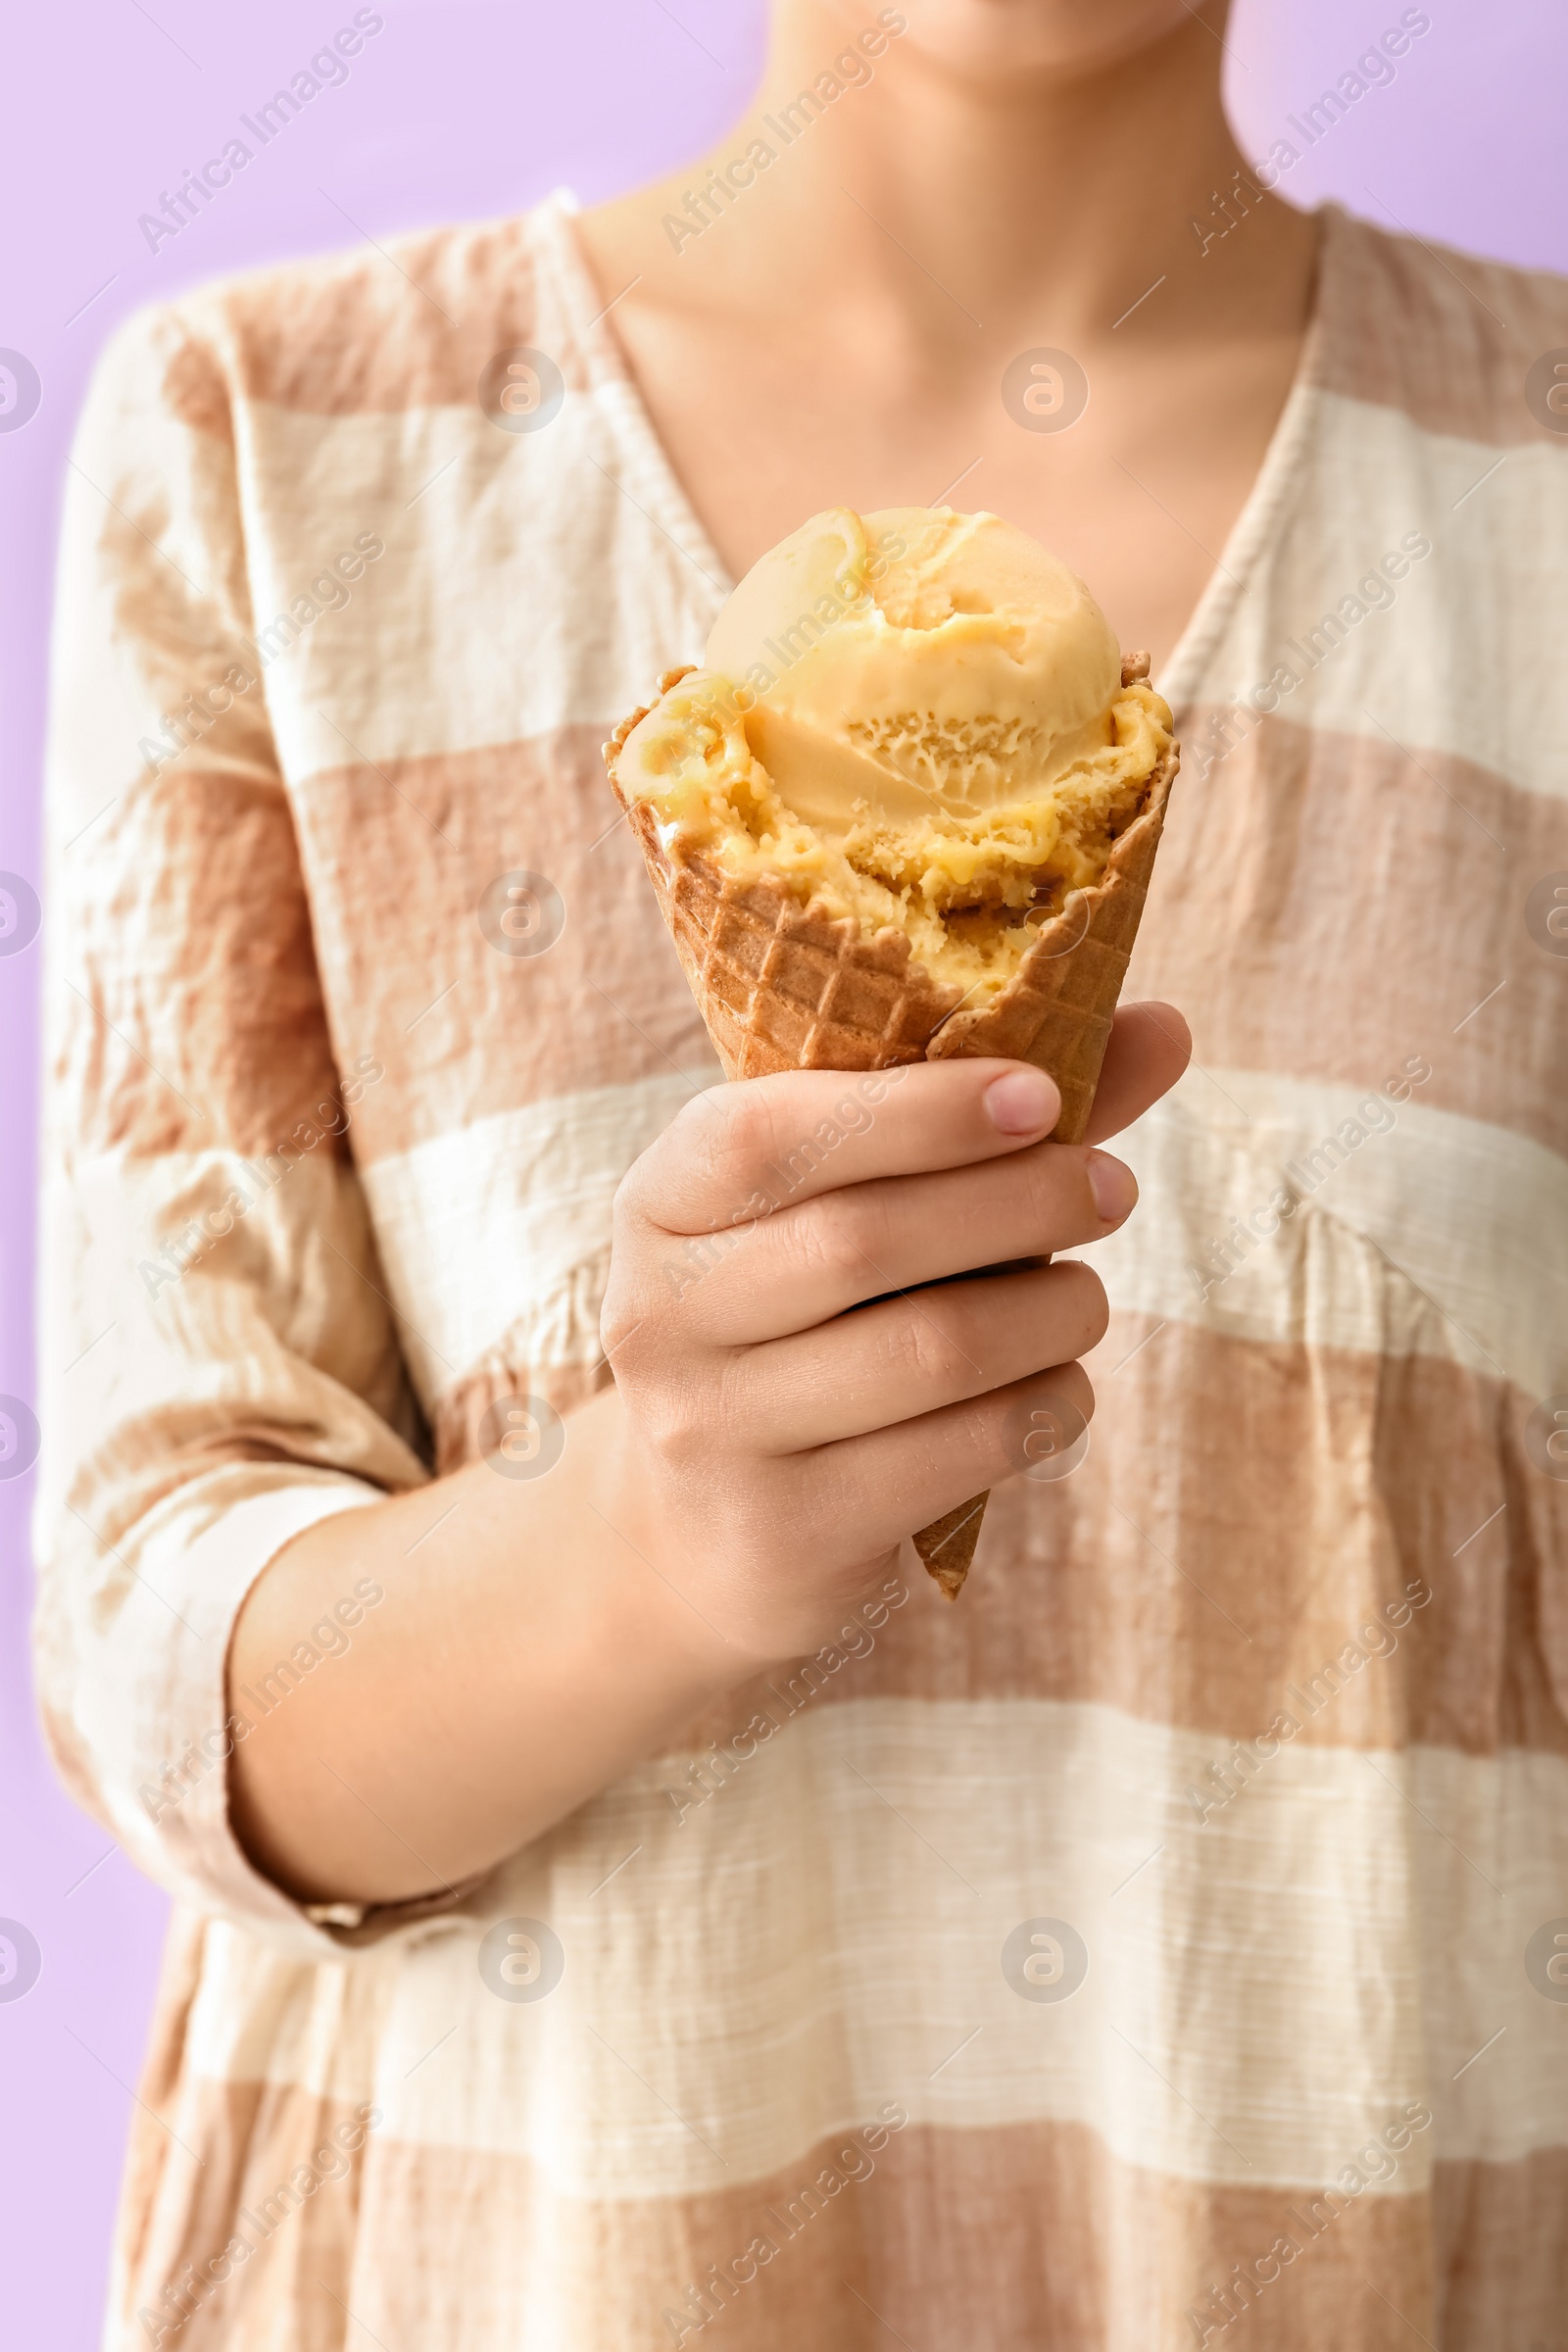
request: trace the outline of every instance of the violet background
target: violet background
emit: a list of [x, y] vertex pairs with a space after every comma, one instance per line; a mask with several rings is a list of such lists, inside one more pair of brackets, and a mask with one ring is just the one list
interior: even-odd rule
[[[355, 15], [349, 0], [275, 0], [268, 12], [220, 11], [192, 0], [94, 0], [16, 13], [10, 33], [8, 251], [0, 292], [0, 345], [24, 351], [43, 380], [39, 412], [0, 443], [0, 865], [40, 886], [39, 811], [47, 631], [64, 463], [88, 372], [108, 333], [128, 312], [213, 276], [455, 218], [504, 215], [564, 184], [589, 203], [675, 166], [718, 135], [747, 100], [763, 53], [764, 0], [379, 0], [385, 27], [353, 62], [348, 82], [325, 91], [179, 235], [150, 252], [136, 221]], [[42, 1945], [43, 1973], [27, 1996], [0, 2006], [0, 2244], [6, 2245], [5, 2333], [16, 2344], [84, 2352], [98, 2342], [114, 2200], [156, 1977], [166, 1901], [59, 1789], [38, 1740], [26, 1670], [29, 1475], [0, 1485], [0, 1916], [23, 1920]], [[1561, 168], [1561, 98], [1568, 67], [1568, 16], [1558, 0], [1430, 0], [1431, 30], [1280, 182], [1280, 194], [1308, 205], [1330, 195], [1378, 221], [1519, 263], [1568, 271], [1568, 183]], [[1402, 13], [1396, 0], [1238, 0], [1228, 38], [1227, 82], [1244, 151], [1255, 158]], [[0, 1392], [33, 1400], [32, 1307], [39, 947], [0, 959]]]

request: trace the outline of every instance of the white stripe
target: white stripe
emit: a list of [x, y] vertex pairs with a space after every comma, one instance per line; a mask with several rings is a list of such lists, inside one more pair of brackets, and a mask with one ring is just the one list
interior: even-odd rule
[[610, 382], [590, 392], [567, 392], [562, 411], [538, 433], [505, 433], [476, 405], [330, 418], [258, 405], [249, 407], [247, 469], [270, 511], [256, 545], [256, 624], [262, 629], [365, 532], [379, 534], [387, 552], [267, 667], [268, 694], [286, 773], [298, 777], [345, 763], [344, 736], [375, 762], [525, 740], [574, 722], [608, 723], [651, 697], [659, 673], [677, 660], [697, 662], [725, 592], [662, 526], [662, 484], [648, 480], [623, 383]]
[[[1515, 1750], [1490, 1761], [1430, 1748], [1399, 1756], [1287, 1744], [1206, 1827], [1183, 1792], [1229, 1744], [1080, 1703], [878, 1699], [805, 1713], [681, 1823], [662, 1790], [683, 1768], [652, 1765], [496, 1876], [477, 1916], [433, 1922], [329, 1979], [289, 1972], [226, 1930], [215, 1930], [189, 2049], [197, 2074], [299, 2082], [385, 2108], [389, 2137], [530, 2156], [560, 2192], [597, 2198], [701, 2192], [787, 2170], [822, 2136], [898, 2099], [915, 2122], [969, 2130], [1050, 2120], [1087, 2124], [1129, 2165], [1236, 2185], [1322, 2186], [1410, 2099], [1429, 2102], [1438, 2124], [1414, 2139], [1388, 2190], [1424, 2187], [1435, 2155], [1508, 2161], [1561, 2140], [1568, 2069], [1562, 2015], [1527, 1981], [1522, 1956], [1532, 1931], [1568, 1908], [1568, 1763]], [[504, 1917], [546, 1920], [564, 1946], [565, 1975], [548, 1999], [513, 2005], [481, 1983], [476, 1956], [484, 1929]], [[1070, 1922], [1090, 1952], [1088, 1980], [1059, 2005], [1024, 2000], [1004, 1980], [1000, 1954], [1009, 1932], [1037, 1917]], [[451, 2055], [408, 2072], [457, 2021]], [[637, 1844], [644, 1850], [607, 1886], [604, 1877]]]
[[[646, 699], [659, 671], [674, 659], [697, 660], [724, 592], [672, 534], [663, 482], [649, 472], [630, 390], [614, 380], [567, 397], [560, 415], [538, 434], [504, 434], [473, 405], [326, 419], [255, 404], [247, 412], [258, 482], [266, 485], [268, 530], [257, 540], [257, 625], [289, 606], [362, 532], [377, 532], [387, 552], [268, 667], [269, 698], [289, 773], [341, 765], [344, 746], [317, 711], [323, 705], [368, 759], [428, 756], [533, 737], [569, 723], [605, 720]], [[1523, 445], [1463, 504], [1490, 459], [1482, 444], [1426, 433], [1394, 410], [1306, 391], [1292, 510], [1208, 636], [1160, 683], [1181, 700], [1243, 701], [1285, 663], [1301, 681], [1278, 703], [1282, 717], [1474, 762], [1530, 793], [1568, 795], [1568, 686], [1555, 656], [1568, 606], [1509, 551], [1568, 537], [1568, 465], [1548, 446]], [[1372, 588], [1383, 609], [1357, 590], [1388, 559], [1406, 568]], [[1328, 614], [1344, 640], [1308, 642]], [[1431, 542], [1424, 559], [1400, 551], [1411, 534]]]
[[[288, 607], [362, 531], [377, 531], [386, 554], [268, 668], [268, 693], [289, 775], [342, 764], [343, 743], [317, 712], [321, 705], [371, 760], [464, 751], [474, 743], [511, 743], [633, 708], [671, 659], [697, 660], [725, 591], [674, 535], [663, 481], [649, 472], [632, 393], [614, 380], [567, 400], [542, 433], [501, 433], [476, 405], [327, 418], [254, 404], [246, 411], [257, 481], [266, 483], [268, 527], [256, 542], [258, 625]], [[1243, 701], [1284, 662], [1301, 681], [1278, 703], [1283, 717], [1424, 753], [1451, 753], [1531, 793], [1567, 794], [1568, 682], [1555, 656], [1566, 616], [1560, 589], [1496, 552], [1568, 537], [1568, 468], [1558, 448], [1523, 444], [1476, 490], [1495, 453], [1474, 441], [1427, 433], [1394, 409], [1302, 389], [1288, 514], [1250, 564], [1242, 594], [1220, 599], [1217, 628], [1192, 640], [1162, 685], [1181, 700]], [[1404, 569], [1370, 592], [1358, 593], [1388, 557]], [[1308, 641], [1328, 615], [1344, 642]], [[1404, 539], [1428, 541], [1425, 559], [1400, 552]], [[388, 639], [406, 651], [388, 666]]]
[[612, 1197], [626, 1170], [693, 1095], [722, 1077], [715, 1064], [558, 1098], [496, 1114], [368, 1166], [363, 1179], [392, 1298], [404, 1319], [399, 1333], [426, 1406], [503, 1341], [514, 1363], [588, 1365], [599, 1360], [598, 1320], [607, 1272]]
[[[1139, 1175], [1140, 1204], [1122, 1232], [1089, 1252], [1115, 1307], [1263, 1340], [1449, 1357], [1541, 1396], [1568, 1389], [1568, 1163], [1524, 1136], [1411, 1101], [1392, 1103], [1383, 1093], [1222, 1068], [1192, 1071], [1114, 1147]], [[1202, 1298], [1189, 1267], [1214, 1263], [1210, 1246], [1232, 1235], [1234, 1218], [1268, 1224], [1272, 1195], [1289, 1187], [1302, 1205], [1237, 1258], [1238, 1269]]]
[[[1440, 1355], [1542, 1396], [1568, 1389], [1568, 1164], [1529, 1139], [1409, 1099], [1219, 1068], [1189, 1075], [1116, 1145], [1140, 1178], [1141, 1203], [1121, 1234], [1089, 1251], [1115, 1307], [1245, 1337], [1373, 1352]], [[426, 1405], [503, 1341], [513, 1361], [565, 1366], [594, 1363], [614, 1191], [626, 1169], [695, 1090], [717, 1079], [716, 1067], [558, 1098], [492, 1117], [368, 1167], [363, 1178], [405, 1348]], [[1238, 1218], [1254, 1220], [1250, 1247], [1203, 1299], [1191, 1268], [1212, 1271]], [[1257, 1236], [1282, 1186], [1302, 1203], [1271, 1236]]]
[[[1475, 487], [1496, 454], [1472, 440], [1429, 434], [1394, 409], [1314, 392], [1315, 417], [1305, 437], [1293, 505], [1279, 535], [1256, 563], [1214, 636], [1180, 649], [1186, 658], [1161, 685], [1182, 700], [1242, 701], [1284, 663], [1303, 681], [1279, 702], [1280, 714], [1298, 722], [1468, 759], [1528, 793], [1568, 796], [1568, 678], [1559, 656], [1568, 608], [1561, 577], [1530, 553], [1568, 541], [1568, 468], [1561, 450], [1533, 442], [1511, 450], [1483, 487]], [[1392, 601], [1379, 610], [1357, 588], [1389, 557], [1408, 564], [1403, 576], [1372, 591]], [[1316, 662], [1306, 634], [1334, 614], [1345, 636]], [[1424, 560], [1401, 556], [1401, 540], [1414, 532], [1432, 543]], [[1367, 606], [1359, 620], [1340, 609], [1346, 598]]]
[[[698, 660], [725, 587], [682, 539], [686, 518], [652, 465], [635, 393], [616, 379], [567, 396], [559, 415], [538, 433], [503, 433], [474, 404], [328, 418], [252, 403], [247, 409], [246, 470], [269, 513], [256, 544], [258, 626], [287, 608], [361, 533], [376, 531], [387, 551], [268, 668], [269, 699], [289, 773], [341, 765], [344, 746], [317, 711], [323, 705], [368, 759], [428, 756], [533, 737], [569, 723], [606, 720], [646, 699], [659, 671], [674, 659]], [[1181, 700], [1242, 701], [1284, 663], [1301, 680], [1278, 705], [1282, 715], [1307, 724], [1472, 760], [1532, 794], [1568, 795], [1568, 683], [1556, 655], [1568, 612], [1563, 590], [1516, 560], [1516, 550], [1568, 539], [1568, 469], [1558, 449], [1526, 443], [1497, 463], [1484, 444], [1429, 433], [1393, 409], [1303, 388], [1284, 454], [1295, 476], [1275, 530], [1250, 555], [1242, 594], [1220, 596], [1213, 625], [1187, 639], [1164, 686]], [[1328, 615], [1342, 642], [1308, 641]], [[1430, 543], [1425, 558], [1401, 549], [1412, 538]], [[1388, 558], [1404, 573], [1375, 580]]]

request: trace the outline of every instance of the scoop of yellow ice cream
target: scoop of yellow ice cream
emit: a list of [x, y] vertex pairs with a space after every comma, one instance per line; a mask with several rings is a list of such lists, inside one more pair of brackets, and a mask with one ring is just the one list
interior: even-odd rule
[[740, 881], [769, 874], [873, 934], [889, 924], [903, 930], [922, 963], [980, 1002], [1004, 987], [1043, 923], [1102, 875], [1113, 842], [1137, 814], [1171, 741], [1171, 711], [1141, 676], [1124, 685], [1117, 643], [1084, 583], [1024, 534], [993, 515], [903, 508], [862, 516], [841, 508], [816, 516], [758, 563], [712, 627], [705, 666], [675, 682], [628, 734], [614, 760], [619, 790], [650, 808], [666, 850], [705, 855]]
[[1085, 752], [1111, 740], [1107, 713], [1121, 683], [1117, 641], [1083, 582], [1035, 541], [996, 515], [905, 507], [861, 516], [845, 508], [817, 514], [761, 559], [735, 590], [710, 636], [705, 666], [735, 682], [749, 743], [786, 806], [803, 821], [842, 834], [858, 821], [902, 821], [924, 815], [975, 816], [1036, 789]]

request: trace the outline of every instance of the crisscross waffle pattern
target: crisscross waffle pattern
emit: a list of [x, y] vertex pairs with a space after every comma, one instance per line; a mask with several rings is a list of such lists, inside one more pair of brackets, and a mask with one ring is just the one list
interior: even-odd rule
[[854, 918], [833, 919], [815, 903], [805, 906], [778, 881], [739, 884], [702, 858], [664, 860], [651, 815], [644, 807], [632, 813], [679, 956], [727, 1076], [739, 1079], [798, 1068], [863, 1070], [922, 1059], [934, 1030], [958, 1002], [958, 991], [941, 987], [911, 958], [907, 941], [890, 930], [865, 943]]

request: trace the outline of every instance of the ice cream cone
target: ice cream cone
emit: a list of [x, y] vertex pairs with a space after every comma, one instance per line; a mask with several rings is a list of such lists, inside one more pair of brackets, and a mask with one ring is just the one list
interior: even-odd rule
[[[639, 841], [651, 879], [717, 1055], [731, 1080], [807, 1067], [856, 1071], [954, 1056], [1003, 1055], [1029, 1060], [1054, 1078], [1063, 1103], [1054, 1140], [1082, 1141], [1155, 855], [1179, 752], [1173, 743], [1149, 779], [1140, 811], [1114, 842], [1099, 883], [1074, 893], [1045, 925], [1004, 990], [982, 1008], [965, 1010], [958, 989], [939, 982], [912, 956], [908, 940], [890, 927], [867, 941], [854, 918], [834, 918], [818, 900], [804, 905], [778, 878], [736, 879], [701, 854], [666, 848], [649, 803], [621, 791], [615, 759], [647, 708], [623, 719], [603, 749], [611, 781]], [[981, 1494], [914, 1535], [915, 1549], [947, 1598], [956, 1598], [972, 1559], [988, 1495]], [[1148, 676], [1147, 655], [1124, 658], [1123, 684]], [[661, 696], [687, 675], [690, 664], [661, 677]]]

